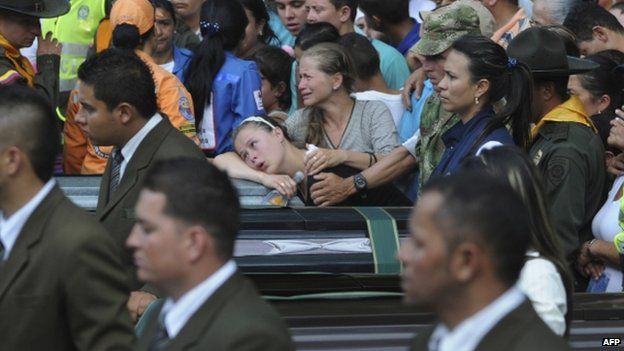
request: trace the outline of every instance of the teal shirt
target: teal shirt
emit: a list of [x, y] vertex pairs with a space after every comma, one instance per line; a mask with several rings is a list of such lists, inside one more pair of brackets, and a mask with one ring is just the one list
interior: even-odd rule
[[405, 81], [410, 73], [406, 60], [395, 48], [379, 40], [374, 39], [372, 42], [380, 57], [380, 70], [385, 81], [390, 89], [398, 90], [402, 89]]
[[[395, 48], [377, 39], [373, 39], [371, 42], [379, 55], [380, 61], [380, 71], [386, 83], [390, 89], [398, 90], [402, 89], [405, 81], [410, 73], [405, 57]], [[365, 35], [359, 27], [354, 26], [354, 31], [361, 35]]]
[[282, 23], [278, 15], [272, 11], [269, 10], [269, 25], [279, 40], [282, 45], [287, 45], [294, 48], [295, 39], [290, 33], [287, 29]]

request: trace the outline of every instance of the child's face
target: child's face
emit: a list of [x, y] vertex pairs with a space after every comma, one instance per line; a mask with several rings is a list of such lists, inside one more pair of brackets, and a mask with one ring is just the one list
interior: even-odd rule
[[281, 110], [281, 106], [279, 104], [279, 98], [283, 93], [283, 89], [285, 88], [285, 84], [279, 83], [279, 86], [274, 85], [267, 79], [261, 74], [262, 82], [262, 97], [263, 105], [267, 113], [277, 110]]

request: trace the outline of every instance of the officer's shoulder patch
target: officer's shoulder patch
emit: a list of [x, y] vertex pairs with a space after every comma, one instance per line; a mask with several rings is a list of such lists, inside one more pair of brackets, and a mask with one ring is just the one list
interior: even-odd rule
[[17, 71], [10, 69], [0, 76], [0, 84], [5, 85], [9, 85], [22, 78], [20, 74]]
[[178, 107], [181, 114], [186, 120], [190, 122], [194, 122], [194, 117], [193, 113], [191, 109], [191, 105], [189, 99], [185, 96], [182, 95], [179, 99], [178, 102]]
[[545, 176], [547, 181], [553, 185], [558, 186], [567, 176], [569, 172], [570, 168], [570, 159], [563, 157], [557, 157], [557, 156], [550, 159], [548, 163]]

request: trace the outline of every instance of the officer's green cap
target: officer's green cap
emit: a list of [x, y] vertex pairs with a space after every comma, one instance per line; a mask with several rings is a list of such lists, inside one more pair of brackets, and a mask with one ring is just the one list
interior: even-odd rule
[[410, 50], [415, 53], [426, 56], [432, 56], [440, 54], [449, 48], [454, 41], [465, 35], [480, 35], [479, 18], [477, 13], [472, 7], [462, 4], [452, 4], [450, 5], [441, 7], [429, 13], [423, 13], [423, 32], [421, 38]]

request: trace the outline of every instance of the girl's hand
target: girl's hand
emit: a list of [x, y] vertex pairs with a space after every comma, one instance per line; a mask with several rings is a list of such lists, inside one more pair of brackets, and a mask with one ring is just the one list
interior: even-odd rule
[[264, 186], [268, 188], [277, 190], [281, 194], [289, 198], [293, 197], [296, 193], [297, 189], [297, 185], [291, 177], [287, 175], [267, 174], [266, 173], [261, 176], [261, 182]]

